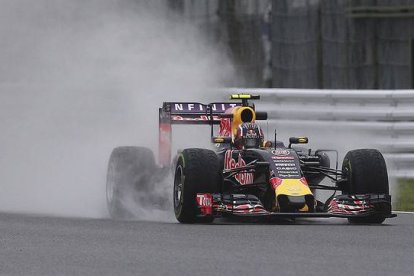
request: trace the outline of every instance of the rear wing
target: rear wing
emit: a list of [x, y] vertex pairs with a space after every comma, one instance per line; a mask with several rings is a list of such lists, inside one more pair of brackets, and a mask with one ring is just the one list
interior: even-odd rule
[[225, 111], [229, 109], [237, 106], [241, 106], [241, 103], [220, 102], [214, 103], [204, 104], [196, 102], [164, 102], [163, 107], [159, 109], [160, 119], [162, 118], [169, 121], [170, 124], [216, 124], [220, 122], [221, 115], [225, 114]]
[[177, 124], [186, 124], [211, 125], [220, 124], [220, 120], [227, 115], [225, 114], [226, 110], [242, 105], [242, 103], [226, 102], [218, 102], [206, 104], [195, 102], [164, 102], [162, 108], [159, 108], [159, 163], [163, 166], [169, 166], [171, 159], [171, 147], [172, 125]]
[[159, 108], [159, 164], [164, 167], [170, 166], [171, 159], [172, 129], [172, 125], [177, 124], [198, 124], [211, 126], [211, 138], [213, 138], [213, 126], [221, 123], [222, 119], [227, 117], [234, 127], [243, 122], [250, 122], [253, 120], [267, 120], [267, 112], [259, 112], [255, 111], [255, 106], [247, 101], [260, 99], [260, 96], [247, 94], [232, 94], [229, 99], [236, 100], [240, 100], [240, 102], [215, 102], [206, 104], [195, 102], [164, 102], [161, 108]]

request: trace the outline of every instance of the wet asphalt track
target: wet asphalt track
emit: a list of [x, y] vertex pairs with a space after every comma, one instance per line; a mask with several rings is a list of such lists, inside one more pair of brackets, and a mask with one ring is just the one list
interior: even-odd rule
[[224, 222], [213, 225], [183, 225], [173, 222], [114, 221], [107, 219], [88, 219], [41, 217], [0, 213], [0, 275], [15, 275], [177, 275], [352, 275], [413, 275], [414, 267], [414, 214], [400, 214], [397, 218], [389, 219], [385, 225], [378, 226], [366, 225], [362, 226], [348, 225], [345, 220], [339, 219], [308, 220], [290, 224], [244, 224]]

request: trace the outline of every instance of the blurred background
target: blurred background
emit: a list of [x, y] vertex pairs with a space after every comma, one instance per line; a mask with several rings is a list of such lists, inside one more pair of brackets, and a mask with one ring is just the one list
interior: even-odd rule
[[165, 0], [169, 7], [207, 32], [210, 40], [219, 43], [224, 43], [231, 54], [232, 60], [237, 66], [237, 72], [243, 76], [244, 83], [240, 84], [245, 87], [309, 88], [326, 89], [412, 89], [414, 84], [413, 58], [414, 20], [414, 1], [406, 0], [333, 0], [329, 1], [319, 0], [219, 0], [203, 1], [181, 0]]

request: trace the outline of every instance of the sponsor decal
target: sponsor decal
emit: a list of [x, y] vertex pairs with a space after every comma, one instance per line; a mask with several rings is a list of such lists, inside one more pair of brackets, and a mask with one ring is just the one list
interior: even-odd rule
[[[301, 176], [300, 169], [299, 165], [295, 162], [295, 160], [293, 156], [272, 156], [275, 157], [273, 160], [276, 170], [278, 176], [284, 178], [297, 178]], [[283, 159], [278, 159], [281, 158]], [[288, 158], [290, 159], [285, 159]]]
[[231, 135], [231, 122], [230, 118], [222, 118], [220, 121], [220, 123], [219, 136], [230, 137]]
[[294, 161], [294, 157], [290, 156], [286, 156], [289, 158], [284, 157], [272, 156], [272, 158], [275, 164], [278, 163], [292, 163], [296, 162]]
[[[238, 155], [237, 162], [233, 157], [233, 150], [227, 150], [225, 154], [224, 162], [225, 162], [224, 168], [227, 169], [231, 169], [238, 168], [246, 166], [246, 162], [242, 159], [240, 152]], [[242, 185], [248, 184], [252, 184], [254, 180], [254, 174], [252, 173], [244, 172], [240, 172], [235, 175], [235, 179]]]
[[[173, 115], [172, 117], [171, 115], [171, 120], [174, 121], [208, 121], [210, 120], [210, 116], [205, 115], [195, 116], [188, 117], [177, 115]], [[215, 121], [219, 121], [221, 119], [217, 116], [213, 116], [213, 120]]]
[[299, 192], [300, 191], [300, 187], [296, 186], [290, 186], [286, 188], [288, 189], [287, 190], [293, 193], [295, 192]]
[[174, 104], [174, 108], [171, 110], [176, 111], [193, 111], [191, 112], [200, 111], [205, 111], [205, 106], [202, 104], [189, 103], [185, 104], [186, 103], [182, 103], [178, 104]]
[[292, 156], [272, 156], [272, 159], [277, 160], [292, 160], [295, 158]]
[[277, 167], [275, 168], [279, 171], [292, 171], [297, 172], [297, 171], [296, 167]]
[[203, 207], [212, 206], [212, 196], [209, 194], [197, 194], [197, 202], [200, 207]]
[[[173, 103], [171, 107], [171, 112], [174, 113], [199, 113], [208, 111], [208, 105], [205, 105], [197, 103]], [[217, 112], [222, 113], [228, 109], [239, 105], [241, 104], [233, 103], [217, 103], [211, 105], [211, 108], [213, 112]]]
[[278, 173], [279, 176], [283, 176], [287, 174], [290, 175], [298, 176], [299, 174], [299, 170], [297, 166], [294, 162], [285, 163], [281, 163], [275, 162], [276, 169]]
[[270, 183], [273, 189], [276, 190], [276, 188], [282, 184], [282, 179], [277, 177], [273, 177], [270, 179]]
[[279, 176], [283, 178], [295, 178], [299, 177], [299, 174], [283, 173], [279, 173]]
[[197, 196], [196, 198], [198, 206], [202, 215], [212, 215], [213, 211], [213, 199], [211, 194], [207, 194], [207, 193], [205, 194], [197, 194]]
[[296, 164], [294, 163], [275, 163], [277, 162], [273, 163], [276, 165], [274, 166], [281, 167], [296, 167]]
[[308, 186], [308, 183], [305, 177], [303, 177], [299, 180], [305, 185]]
[[223, 112], [230, 108], [236, 107], [239, 104], [227, 103], [224, 103], [220, 104], [212, 104], [211, 107], [213, 111], [216, 111]]
[[286, 156], [290, 155], [290, 150], [286, 149], [274, 149], [276, 150], [272, 150], [272, 154], [280, 157], [281, 156]]

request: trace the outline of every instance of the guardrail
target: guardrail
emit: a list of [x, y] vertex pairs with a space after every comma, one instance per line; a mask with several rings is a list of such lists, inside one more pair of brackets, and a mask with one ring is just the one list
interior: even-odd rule
[[257, 104], [258, 108], [268, 111], [269, 123], [279, 128], [288, 128], [292, 126], [306, 130], [318, 131], [323, 136], [325, 130], [336, 131], [339, 137], [343, 132], [348, 134], [364, 132], [364, 138], [367, 134], [372, 142], [370, 146], [380, 149], [383, 153], [389, 166], [389, 175], [398, 178], [414, 178], [414, 90], [324, 90], [302, 89], [226, 89], [226, 92], [249, 93], [260, 94], [262, 98]]

